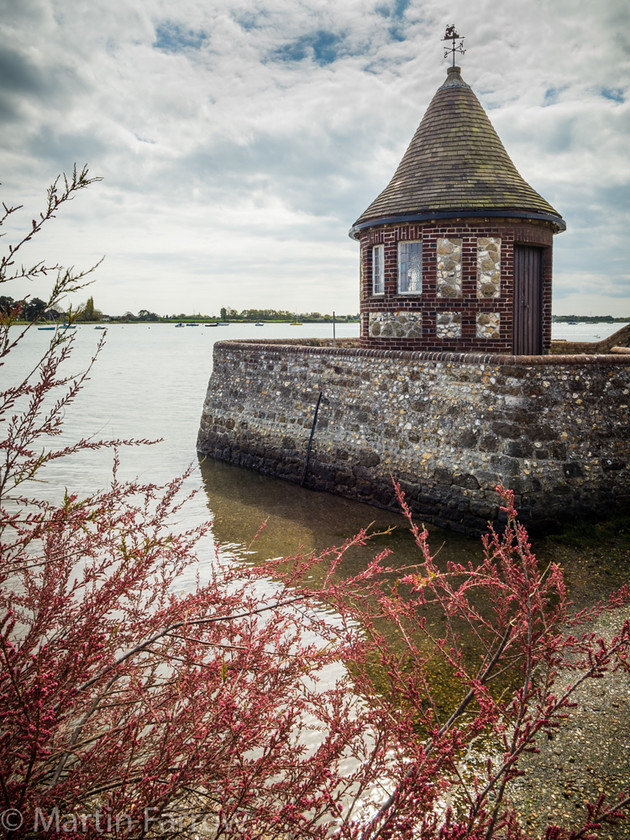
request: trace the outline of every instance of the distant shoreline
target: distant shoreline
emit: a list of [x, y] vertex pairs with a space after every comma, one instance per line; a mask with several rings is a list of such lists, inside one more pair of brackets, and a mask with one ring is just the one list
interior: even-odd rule
[[[200, 317], [188, 316], [181, 318], [164, 317], [155, 320], [129, 319], [114, 316], [113, 318], [87, 321], [75, 321], [75, 325], [146, 324], [175, 324], [179, 323], [188, 324], [211, 324], [215, 325], [247, 324], [251, 325], [262, 324], [294, 324], [298, 322], [285, 319], [236, 319], [224, 321], [210, 317]], [[612, 323], [630, 323], [630, 317], [604, 316], [575, 316], [553, 315], [552, 323], [585, 324]], [[299, 318], [299, 324], [333, 324], [332, 318], [313, 319]], [[355, 316], [341, 316], [335, 319], [334, 323], [339, 324], [352, 323], [359, 324], [361, 320]], [[42, 320], [33, 323], [41, 325], [55, 325], [55, 321]], [[31, 323], [25, 320], [15, 320], [13, 324], [22, 326]]]
[[557, 323], [626, 323], [630, 322], [630, 316], [626, 317], [621, 317], [608, 315], [604, 316], [586, 316], [564, 315], [552, 315], [552, 322]]
[[[106, 326], [120, 324], [176, 324], [181, 323], [185, 325], [189, 324], [227, 326], [235, 324], [255, 325], [260, 324], [275, 324], [292, 325], [299, 322], [283, 319], [274, 320], [254, 319], [238, 319], [226, 321], [212, 318], [196, 318], [191, 316], [183, 318], [161, 318], [157, 320], [126, 319], [122, 317], [116, 317], [109, 319], [93, 320], [89, 321], [79, 320], [72, 322], [77, 326], [88, 325], [101, 325]], [[339, 317], [334, 320], [330, 319], [298, 319], [300, 324], [335, 324], [339, 325], [351, 323], [356, 324], [361, 323], [357, 317]], [[53, 326], [57, 323], [65, 325], [65, 321], [41, 320], [32, 323], [41, 327], [42, 325]], [[14, 320], [13, 324], [23, 326], [32, 322], [24, 320]]]

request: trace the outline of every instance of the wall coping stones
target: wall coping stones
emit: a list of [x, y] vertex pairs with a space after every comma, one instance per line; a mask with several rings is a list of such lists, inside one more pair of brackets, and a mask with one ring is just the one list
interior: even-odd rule
[[317, 339], [318, 344], [309, 344], [307, 339], [226, 339], [215, 343], [214, 349], [228, 349], [241, 347], [250, 350], [258, 348], [263, 351], [281, 354], [286, 352], [328, 355], [351, 358], [356, 357], [397, 360], [413, 362], [447, 362], [453, 364], [483, 364], [529, 366], [545, 366], [582, 365], [590, 367], [594, 365], [618, 367], [630, 365], [630, 355], [618, 354], [560, 354], [535, 356], [479, 353], [413, 351], [361, 348], [354, 346], [355, 339], [337, 339], [336, 346], [332, 346], [332, 339]]

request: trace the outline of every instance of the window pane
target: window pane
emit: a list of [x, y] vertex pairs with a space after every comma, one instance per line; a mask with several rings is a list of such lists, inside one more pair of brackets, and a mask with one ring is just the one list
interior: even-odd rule
[[400, 242], [398, 246], [398, 289], [399, 293], [419, 293], [422, 289], [422, 244], [419, 242]]
[[384, 294], [384, 245], [379, 245], [372, 248], [372, 290], [373, 294]]

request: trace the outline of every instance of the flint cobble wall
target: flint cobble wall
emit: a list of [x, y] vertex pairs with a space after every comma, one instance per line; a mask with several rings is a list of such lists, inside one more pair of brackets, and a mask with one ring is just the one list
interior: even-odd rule
[[556, 356], [524, 357], [358, 349], [342, 342], [336, 348], [287, 342], [223, 342], [215, 344], [213, 371], [203, 409], [198, 440], [198, 452], [295, 482], [301, 481], [318, 393], [323, 395], [304, 484], [382, 507], [397, 507], [391, 479], [399, 480], [415, 513], [426, 521], [473, 534], [500, 516], [495, 488], [498, 478], [515, 491], [517, 507], [524, 520], [542, 527], [580, 515], [603, 514], [628, 503], [630, 496], [630, 358], [605, 356]]

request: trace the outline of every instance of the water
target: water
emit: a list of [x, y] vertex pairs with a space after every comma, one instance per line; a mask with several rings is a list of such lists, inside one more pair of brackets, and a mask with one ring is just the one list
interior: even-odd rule
[[552, 328], [552, 339], [581, 342], [584, 341], [596, 341], [603, 340], [627, 325], [623, 323], [609, 323], [605, 322], [595, 323], [586, 323], [579, 322], [575, 323], [553, 323]]
[[[173, 324], [113, 324], [107, 328], [106, 341], [88, 381], [66, 413], [63, 436], [53, 443], [69, 443], [83, 436], [93, 439], [161, 439], [151, 446], [125, 447], [121, 450], [121, 477], [162, 483], [192, 467], [188, 488], [200, 491], [186, 509], [180, 524], [185, 527], [213, 518], [215, 539], [223, 546], [223, 553], [251, 560], [250, 544], [264, 519], [268, 524], [255, 547], [255, 556], [271, 557], [318, 549], [340, 542], [375, 519], [384, 528], [401, 518], [321, 493], [306, 490], [235, 467], [196, 458], [196, 436], [212, 364], [212, 349], [215, 341], [230, 338], [332, 337], [331, 324], [302, 325], [270, 324], [261, 327], [239, 324], [216, 328], [196, 327], [175, 328]], [[39, 477], [44, 479], [35, 492], [50, 499], [61, 499], [65, 488], [84, 494], [107, 485], [111, 475], [112, 453], [108, 451], [86, 452], [49, 464]], [[31, 330], [1, 370], [3, 383], [32, 368], [51, 338], [51, 332]], [[88, 365], [103, 332], [82, 324], [73, 332], [74, 350], [65, 371], [77, 374]], [[339, 324], [336, 331], [338, 338], [358, 335], [358, 324]]]

